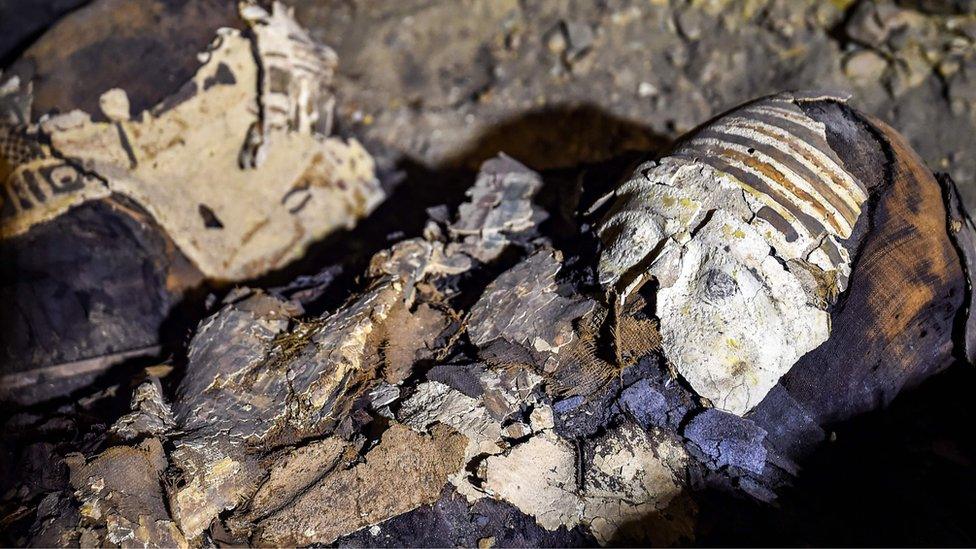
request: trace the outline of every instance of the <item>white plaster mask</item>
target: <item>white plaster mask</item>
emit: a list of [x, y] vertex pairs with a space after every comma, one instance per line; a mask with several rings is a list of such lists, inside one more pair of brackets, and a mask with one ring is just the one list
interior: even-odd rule
[[840, 241], [850, 236], [867, 194], [862, 184], [851, 176], [827, 144], [824, 125], [805, 115], [791, 96], [782, 95], [749, 104], [706, 125], [659, 162], [644, 163], [616, 192], [615, 203], [597, 230], [605, 246], [599, 262], [600, 282], [621, 301], [648, 280], [657, 282], [656, 313], [660, 320], [664, 355], [697, 392], [719, 408], [744, 416], [803, 355], [826, 341], [830, 332], [829, 304], [843, 288], [850, 273], [850, 257]]

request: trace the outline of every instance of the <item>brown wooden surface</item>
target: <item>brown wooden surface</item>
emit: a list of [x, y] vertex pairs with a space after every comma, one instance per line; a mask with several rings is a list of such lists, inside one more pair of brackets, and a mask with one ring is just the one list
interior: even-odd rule
[[879, 191], [870, 216], [870, 224], [854, 262], [849, 289], [833, 313], [831, 337], [826, 343], [804, 357], [781, 381], [791, 394], [821, 423], [842, 420], [889, 403], [902, 388], [914, 385], [948, 365], [953, 359], [953, 327], [966, 293], [964, 272], [957, 252], [947, 233], [947, 213], [939, 184], [918, 156], [893, 129], [877, 119], [867, 118], [878, 133], [888, 157], [888, 180]]
[[33, 110], [35, 118], [51, 111], [67, 112], [77, 108], [99, 117], [98, 99], [106, 91], [113, 88], [125, 88], [134, 116], [177, 91], [194, 73], [200, 64], [196, 54], [205, 50], [218, 28], [240, 26], [235, 3], [219, 0], [110, 0], [103, 2], [95, 2], [76, 10], [61, 20], [26, 50], [21, 58], [10, 67], [10, 71], [32, 81], [34, 96]]
[[30, 403], [66, 393], [90, 381], [109, 368], [133, 356], [152, 355], [159, 344], [166, 323], [188, 289], [200, 281], [200, 276], [144, 210], [124, 198], [116, 197], [84, 204], [68, 213], [34, 227], [28, 233], [0, 241], [0, 324], [0, 400]]

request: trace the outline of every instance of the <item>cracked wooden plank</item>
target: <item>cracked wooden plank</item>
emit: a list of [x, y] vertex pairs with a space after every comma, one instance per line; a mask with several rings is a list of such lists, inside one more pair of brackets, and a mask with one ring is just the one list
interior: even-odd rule
[[462, 467], [466, 438], [445, 426], [435, 427], [430, 436], [418, 434], [405, 426], [394, 424], [384, 434], [379, 444], [367, 453], [362, 464], [332, 473], [305, 492], [293, 503], [258, 523], [254, 539], [257, 543], [279, 545], [305, 545], [313, 543], [330, 543], [342, 536], [437, 500], [449, 476]]

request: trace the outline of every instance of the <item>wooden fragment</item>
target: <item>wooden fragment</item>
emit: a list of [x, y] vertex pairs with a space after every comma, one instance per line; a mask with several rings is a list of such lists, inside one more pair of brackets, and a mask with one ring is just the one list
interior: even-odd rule
[[821, 423], [838, 421], [889, 403], [898, 393], [943, 369], [954, 359], [954, 325], [965, 304], [968, 279], [959, 254], [948, 234], [949, 220], [940, 185], [918, 156], [893, 129], [879, 120], [861, 115], [875, 131], [886, 154], [885, 182], [870, 213], [870, 223], [854, 261], [849, 289], [832, 313], [830, 339], [801, 360], [783, 379], [783, 385]]

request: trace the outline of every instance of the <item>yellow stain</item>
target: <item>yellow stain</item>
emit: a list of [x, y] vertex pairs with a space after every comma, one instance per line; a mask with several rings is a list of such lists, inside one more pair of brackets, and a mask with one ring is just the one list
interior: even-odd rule
[[807, 52], [808, 48], [804, 45], [800, 45], [795, 47], [779, 52], [781, 59], [788, 59], [800, 57], [804, 56]]
[[239, 469], [239, 463], [228, 457], [225, 457], [213, 465], [211, 472], [213, 477], [226, 477], [235, 474]]
[[830, 0], [830, 4], [838, 10], [841, 11], [845, 11], [857, 0]]
[[731, 238], [743, 239], [746, 235], [742, 229], [737, 229], [733, 230], [729, 225], [723, 225], [722, 229], [724, 237]]

